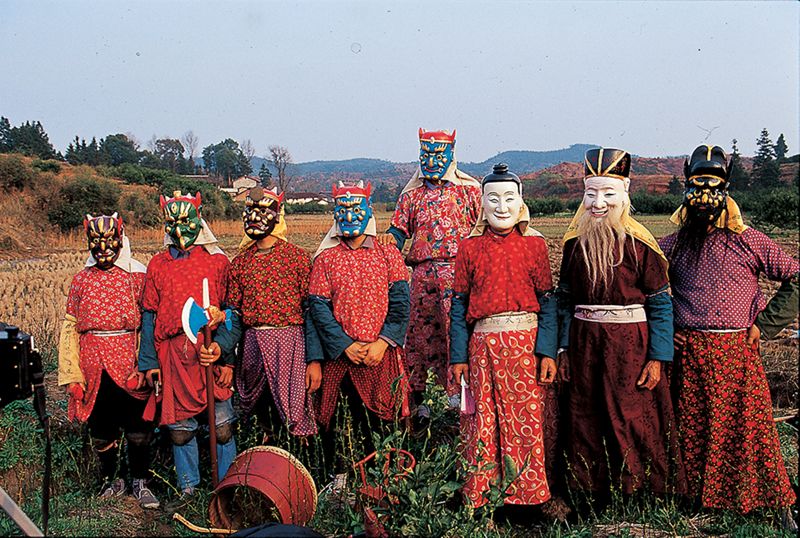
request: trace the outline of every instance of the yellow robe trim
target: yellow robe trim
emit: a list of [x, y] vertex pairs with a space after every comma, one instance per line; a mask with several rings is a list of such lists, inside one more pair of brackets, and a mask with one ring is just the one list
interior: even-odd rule
[[[720, 229], [726, 228], [735, 233], [740, 234], [748, 228], [744, 223], [740, 209], [732, 197], [728, 196], [726, 206], [719, 218], [715, 221], [714, 226]], [[670, 222], [676, 225], [681, 226], [685, 220], [686, 216], [686, 208], [682, 206], [671, 215]], [[726, 220], [726, 212], [728, 216]]]
[[[656, 240], [648, 229], [629, 215], [625, 218], [624, 225], [626, 233], [637, 239], [645, 244], [658, 254], [663, 261], [666, 269], [668, 264], [667, 260], [663, 252], [660, 248]], [[586, 211], [583, 205], [580, 205], [567, 230], [563, 238], [563, 244], [569, 240], [578, 237], [577, 228], [580, 217]]]
[[77, 319], [73, 316], [67, 314], [63, 322], [59, 341], [58, 374], [58, 385], [66, 385], [70, 383], [85, 383], [84, 377], [80, 369], [80, 356], [79, 335], [76, 329]]
[[[284, 206], [281, 206], [281, 209], [278, 222], [270, 235], [287, 242], [288, 227], [286, 223]], [[239, 250], [241, 253], [257, 242], [245, 234], [239, 245]]]

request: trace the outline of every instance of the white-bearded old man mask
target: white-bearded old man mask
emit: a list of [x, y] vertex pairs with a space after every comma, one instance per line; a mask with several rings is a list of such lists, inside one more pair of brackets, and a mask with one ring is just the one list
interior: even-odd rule
[[603, 176], [587, 177], [584, 182], [585, 188], [583, 202], [585, 212], [581, 215], [578, 225], [579, 243], [582, 250], [593, 286], [600, 282], [607, 283], [613, 274], [613, 268], [621, 263], [623, 256], [626, 236], [625, 221], [630, 211], [630, 199], [628, 191], [631, 179]]

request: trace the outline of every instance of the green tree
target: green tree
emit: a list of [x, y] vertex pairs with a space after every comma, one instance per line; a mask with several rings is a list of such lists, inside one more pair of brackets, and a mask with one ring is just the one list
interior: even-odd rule
[[33, 122], [27, 121], [17, 127], [11, 127], [8, 123], [8, 130], [4, 138], [3, 144], [9, 147], [6, 151], [11, 151], [25, 154], [31, 156], [37, 156], [43, 159], [50, 159], [59, 157], [49, 140], [48, 136], [40, 122]]
[[175, 139], [164, 138], [155, 141], [153, 154], [160, 160], [162, 168], [167, 169], [175, 173], [180, 172], [183, 168], [183, 155], [185, 150], [180, 140]]
[[231, 186], [234, 179], [252, 172], [252, 168], [249, 161], [235, 140], [229, 138], [219, 143], [210, 145], [204, 148], [202, 154], [204, 166], [209, 173], [224, 180], [227, 186]]
[[753, 160], [753, 167], [751, 176], [752, 180], [752, 186], [757, 189], [768, 189], [776, 187], [780, 185], [780, 175], [779, 166], [775, 156], [775, 148], [770, 139], [768, 131], [764, 127], [757, 141], [757, 150]]
[[674, 195], [682, 195], [684, 192], [684, 185], [682, 181], [675, 175], [673, 175], [670, 181], [668, 186], [668, 190], [669, 194]]
[[103, 163], [118, 166], [125, 163], [134, 164], [138, 163], [140, 158], [140, 154], [136, 143], [124, 134], [109, 135], [101, 141], [99, 146], [100, 158]]
[[730, 163], [730, 184], [732, 188], [743, 191], [750, 188], [750, 176], [745, 168], [744, 168], [737, 144], [738, 143], [737, 139], [732, 139], [732, 153]]
[[0, 117], [0, 152], [10, 152], [12, 147], [11, 136], [11, 127], [9, 119], [5, 117]]
[[781, 133], [778, 138], [774, 148], [777, 161], [779, 163], [785, 158], [788, 151], [788, 147], [785, 141], [784, 135], [785, 134]]
[[272, 175], [270, 171], [266, 165], [266, 163], [262, 163], [258, 173], [258, 175], [261, 181], [261, 186], [264, 188], [270, 188], [272, 184]]

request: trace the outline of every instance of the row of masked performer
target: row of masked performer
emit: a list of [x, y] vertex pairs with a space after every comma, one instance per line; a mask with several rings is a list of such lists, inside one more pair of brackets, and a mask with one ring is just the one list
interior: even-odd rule
[[[560, 487], [586, 489], [601, 498], [612, 490], [686, 494], [699, 499], [703, 506], [747, 512], [759, 507], [788, 508], [795, 500], [781, 453], [758, 341], [773, 337], [797, 316], [799, 264], [766, 235], [746, 225], [728, 190], [730, 163], [721, 147], [701, 145], [685, 163], [685, 199], [671, 219], [680, 228], [660, 241], [630, 215], [630, 154], [618, 149], [596, 148], [585, 153], [584, 198], [564, 237], [559, 282], [553, 280], [546, 239], [532, 228], [519, 177], [500, 163], [479, 182], [457, 169], [454, 132], [420, 130], [419, 168], [402, 191], [387, 231], [378, 232], [368, 183], [334, 185], [333, 225], [312, 257], [288, 241], [282, 193], [256, 187], [249, 192], [243, 214], [245, 236], [232, 262], [222, 251], [203, 216], [200, 196], [175, 195], [160, 199], [165, 221], [164, 247], [145, 267], [133, 260], [121, 220], [116, 215], [85, 218], [90, 256], [71, 284], [60, 342], [59, 383], [68, 387], [70, 416], [88, 423], [106, 481], [102, 495], [125, 494], [126, 481], [115, 475], [121, 435], [126, 437], [134, 494], [146, 508], [159, 504], [147, 486], [150, 441], [155, 421], [170, 432], [179, 489], [188, 498], [199, 484], [197, 417], [207, 406], [204, 369], [213, 368], [219, 474], [222, 478], [235, 455], [233, 387], [243, 413], [272, 413], [296, 437], [320, 434], [334, 452], [336, 402], [346, 401], [355, 423], [373, 422], [391, 429], [399, 417], [413, 416], [414, 428], [424, 428], [430, 411], [421, 401], [429, 369], [454, 398], [464, 393], [475, 405], [461, 405], [461, 447], [472, 470], [462, 488], [465, 502], [481, 507], [491, 486], [510, 479], [505, 504], [544, 504]], [[183, 310], [188, 298], [201, 303], [204, 279], [208, 284], [207, 316], [214, 341], [192, 343], [185, 332]], [[769, 303], [758, 285], [760, 275], [782, 283]], [[508, 458], [515, 463], [516, 476], [503, 478]]]

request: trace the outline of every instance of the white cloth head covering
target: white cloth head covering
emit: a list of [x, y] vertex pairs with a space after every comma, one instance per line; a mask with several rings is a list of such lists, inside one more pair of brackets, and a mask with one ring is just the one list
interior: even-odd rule
[[[119, 255], [114, 263], [114, 265], [129, 273], [146, 273], [146, 266], [138, 261], [132, 258], [130, 243], [128, 238], [123, 231], [122, 238], [122, 247]], [[98, 263], [91, 253], [90, 253], [86, 261], [85, 266], [90, 267], [94, 266]]]
[[[202, 245], [211, 254], [224, 254], [224, 251], [219, 246], [217, 238], [215, 237], [208, 224], [205, 220], [201, 218], [201, 230], [193, 245]], [[166, 246], [174, 245], [180, 247], [173, 240], [170, 235], [165, 233], [164, 238], [163, 245]]]
[[[530, 214], [529, 209], [526, 204], [523, 204], [515, 224], [523, 236], [536, 236], [543, 237], [543, 235], [529, 225], [530, 221]], [[480, 212], [478, 220], [468, 236], [469, 237], [475, 237], [483, 235], [486, 229], [490, 227], [483, 208], [482, 208]]]
[[[339, 235], [339, 231], [338, 224], [335, 222], [322, 241], [312, 258], [314, 259], [325, 250], [338, 246], [344, 238]], [[368, 223], [363, 235], [376, 237], [377, 233], [377, 227], [376, 220], [373, 214]]]

